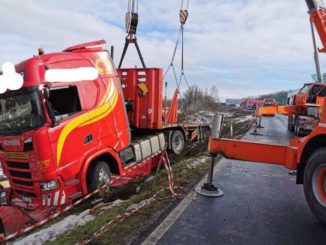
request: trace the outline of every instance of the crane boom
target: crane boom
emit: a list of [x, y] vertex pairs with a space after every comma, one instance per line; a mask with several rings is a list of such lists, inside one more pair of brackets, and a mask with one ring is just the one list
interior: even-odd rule
[[326, 53], [326, 7], [323, 1], [324, 0], [306, 0], [307, 5], [309, 9], [310, 19], [311, 21], [314, 25], [317, 31], [323, 46], [324, 47], [318, 50], [321, 52]]

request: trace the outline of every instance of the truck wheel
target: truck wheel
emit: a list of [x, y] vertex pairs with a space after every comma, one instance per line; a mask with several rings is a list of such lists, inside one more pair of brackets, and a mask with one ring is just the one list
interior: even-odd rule
[[173, 132], [171, 139], [171, 144], [170, 142], [171, 149], [174, 154], [181, 154], [185, 146], [185, 140], [183, 135], [181, 131], [177, 130]]
[[109, 167], [107, 163], [103, 161], [97, 161], [93, 163], [93, 164], [90, 168], [87, 175], [88, 190], [89, 192], [90, 193], [96, 190], [100, 189], [99, 194], [101, 196], [105, 196], [109, 191], [109, 186], [111, 178], [111, 172]]
[[312, 212], [316, 217], [322, 224], [326, 225], [326, 147], [318, 150], [314, 153], [312, 155], [309, 159], [305, 170], [304, 179], [304, 191], [306, 199], [310, 208]]

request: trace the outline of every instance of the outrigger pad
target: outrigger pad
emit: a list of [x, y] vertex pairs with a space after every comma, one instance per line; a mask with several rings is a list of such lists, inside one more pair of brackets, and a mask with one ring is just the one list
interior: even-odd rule
[[213, 185], [213, 184], [206, 183], [201, 187], [196, 187], [195, 191], [199, 194], [203, 196], [210, 197], [220, 197], [224, 195], [223, 191]]

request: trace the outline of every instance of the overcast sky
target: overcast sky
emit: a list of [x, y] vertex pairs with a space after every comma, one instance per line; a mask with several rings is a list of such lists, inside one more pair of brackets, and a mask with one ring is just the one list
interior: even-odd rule
[[[213, 0], [190, 0], [189, 18], [185, 28], [185, 71], [190, 83], [209, 88], [214, 85], [218, 88], [220, 99], [248, 97], [281, 90], [297, 89], [305, 82], [310, 82], [315, 69], [313, 61], [313, 50], [306, 4], [304, 0], [227, 0], [223, 1]], [[101, 39], [105, 39], [108, 45], [114, 45], [116, 49], [115, 63], [118, 63], [125, 37], [124, 26], [124, 18], [128, 0], [30, 0], [26, 1], [16, 0], [2, 0], [0, 7], [0, 64], [6, 61], [19, 62], [37, 53], [37, 48], [43, 47], [46, 52], [58, 51], [75, 44]], [[155, 1], [151, 0], [139, 0], [139, 13], [141, 19], [138, 34], [139, 43], [147, 66], [168, 68], [178, 32], [179, 24], [178, 13], [180, 6], [180, 0]], [[126, 58], [125, 66], [141, 65], [132, 46]], [[168, 78], [171, 93], [175, 83], [171, 74]], [[322, 69], [326, 63], [323, 57]], [[178, 56], [176, 63], [181, 63]], [[183, 92], [186, 87], [183, 82]]]

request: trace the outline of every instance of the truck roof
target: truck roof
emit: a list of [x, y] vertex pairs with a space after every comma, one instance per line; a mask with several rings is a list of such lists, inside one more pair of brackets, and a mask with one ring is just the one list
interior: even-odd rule
[[[100, 45], [106, 42], [102, 40], [93, 42], [76, 45], [65, 49], [64, 51], [60, 52], [51, 53], [38, 55], [23, 61], [15, 66], [16, 72], [21, 74], [24, 78], [24, 87], [37, 86], [41, 84], [45, 83], [44, 75], [47, 69], [51, 69], [51, 66], [56, 67], [55, 64], [63, 61], [70, 61], [75, 64], [76, 67], [79, 67], [78, 61], [90, 59], [84, 54], [96, 54], [100, 52], [107, 51], [100, 47], [93, 47], [96, 45]], [[89, 62], [89, 66], [94, 66], [95, 60], [93, 62]], [[65, 67], [61, 64], [61, 68], [68, 68], [70, 67]]]

